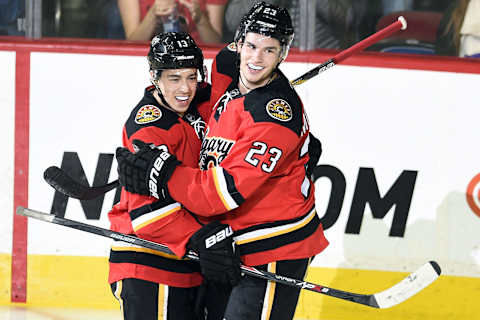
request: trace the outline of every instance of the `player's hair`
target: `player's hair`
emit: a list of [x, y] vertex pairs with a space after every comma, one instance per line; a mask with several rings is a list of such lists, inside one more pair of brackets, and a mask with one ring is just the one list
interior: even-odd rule
[[182, 32], [169, 32], [156, 35], [151, 41], [149, 53], [147, 57], [150, 69], [153, 73], [153, 79], [158, 80], [161, 75], [162, 70], [171, 69], [196, 68], [200, 73], [203, 82], [205, 78], [204, 63], [203, 54], [193, 39], [188, 33]]
[[294, 29], [290, 15], [286, 9], [275, 5], [266, 3], [262, 1], [257, 3], [251, 8], [247, 14], [243, 16], [237, 29], [234, 38], [235, 43], [243, 42], [247, 33], [250, 32], [256, 33], [268, 36], [279, 40], [282, 49], [281, 58], [283, 60], [287, 57], [290, 46], [294, 37]]

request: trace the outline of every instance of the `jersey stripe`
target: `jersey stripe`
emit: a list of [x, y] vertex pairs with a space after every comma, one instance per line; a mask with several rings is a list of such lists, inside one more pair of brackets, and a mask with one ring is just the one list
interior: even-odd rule
[[303, 183], [302, 181], [301, 190], [302, 195], [306, 198], [308, 198], [310, 194], [310, 184], [311, 186], [310, 180], [306, 177], [305, 176]]
[[168, 314], [168, 310], [167, 312], [168, 306], [168, 292], [169, 288], [167, 285], [159, 284], [158, 297], [158, 315], [157, 319], [160, 320], [167, 320]]
[[164, 207], [151, 212], [149, 212], [132, 219], [132, 226], [135, 232], [142, 228], [163, 218], [175, 212], [180, 211], [181, 207], [180, 203], [176, 202], [175, 203], [168, 205]]
[[114, 264], [129, 263], [137, 266], [137, 268], [141, 266], [151, 267], [160, 270], [185, 274], [190, 274], [201, 271], [197, 262], [189, 260], [184, 260], [172, 259], [153, 254], [133, 250], [127, 251], [122, 250], [116, 251], [112, 249], [110, 252], [109, 263]]
[[292, 232], [301, 228], [308, 224], [316, 215], [316, 211], [314, 208], [308, 215], [301, 220], [296, 222], [274, 227], [260, 229], [245, 233], [241, 235], [235, 237], [235, 240], [238, 245], [244, 244], [277, 236]]
[[306, 153], [307, 155], [308, 150], [308, 146], [310, 141], [310, 137], [308, 134], [307, 137], [305, 140], [304, 144], [303, 144], [301, 149], [300, 152], [300, 157], [303, 157]]
[[119, 301], [122, 318], [124, 318], [124, 307], [123, 300], [121, 296], [122, 291], [123, 287], [123, 282], [124, 281], [120, 280], [116, 282], [116, 286], [114, 294], [115, 298]]
[[238, 207], [239, 205], [234, 199], [231, 195], [229, 191], [229, 186], [227, 182], [223, 168], [219, 166], [215, 166], [217, 167], [213, 167], [212, 173], [214, 180], [217, 193], [219, 196], [225, 207], [228, 211], [232, 210]]
[[[275, 295], [276, 283], [273, 281], [267, 281], [267, 283], [262, 310], [261, 320], [266, 320], [270, 319], [271, 312], [272, 310], [274, 297]], [[274, 273], [276, 273], [276, 262], [271, 262], [273, 263], [269, 263], [267, 268], [269, 272]]]
[[164, 257], [170, 259], [178, 260], [182, 260], [182, 258], [178, 257], [175, 255], [169, 254], [151, 249], [138, 246], [125, 242], [120, 241], [116, 241], [111, 245], [111, 250], [116, 251], [127, 251], [140, 252], [147, 253]]

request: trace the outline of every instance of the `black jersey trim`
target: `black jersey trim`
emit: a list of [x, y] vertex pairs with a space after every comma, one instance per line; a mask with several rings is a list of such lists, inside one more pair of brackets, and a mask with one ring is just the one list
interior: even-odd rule
[[198, 263], [194, 261], [176, 260], [170, 259], [160, 256], [148, 253], [143, 252], [129, 251], [116, 251], [112, 249], [110, 252], [109, 263], [128, 263], [146, 266], [154, 268], [165, 271], [188, 274], [193, 273], [200, 272], [200, 268]]
[[244, 198], [237, 189], [235, 185], [235, 182], [233, 176], [231, 175], [224, 169], [223, 174], [225, 178], [226, 183], [228, 192], [239, 207], [245, 200]]
[[[235, 234], [236, 239], [239, 235], [254, 231], [264, 230], [265, 234], [260, 239], [237, 245], [241, 255], [251, 254], [275, 249], [292, 243], [299, 242], [309, 237], [317, 230], [320, 225], [320, 220], [315, 212], [309, 211], [309, 213], [299, 218], [280, 222], [263, 224], [238, 231]], [[306, 224], [302, 227], [289, 232], [278, 235], [273, 231], [271, 236], [268, 233], [268, 229], [280, 226], [287, 225], [298, 222], [310, 215], [310, 214], [314, 214], [313, 218]]]
[[154, 211], [168, 206], [176, 202], [173, 200], [167, 200], [163, 201], [159, 200], [152, 203], [143, 206], [136, 209], [132, 210], [129, 214], [132, 220], [133, 220], [143, 215]]

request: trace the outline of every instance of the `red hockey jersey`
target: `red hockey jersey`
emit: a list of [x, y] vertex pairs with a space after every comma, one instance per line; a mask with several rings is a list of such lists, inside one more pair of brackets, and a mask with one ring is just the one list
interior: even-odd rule
[[279, 71], [277, 76], [272, 82], [245, 95], [241, 95], [238, 89], [238, 70], [235, 63], [236, 52], [226, 47], [217, 56], [212, 69], [212, 101], [215, 107], [209, 120], [206, 135], [202, 143], [200, 165], [203, 170], [198, 170], [182, 165], [175, 170], [167, 186], [172, 197], [197, 214], [207, 216], [224, 213], [222, 222], [230, 224], [235, 232], [235, 238], [245, 265], [259, 265], [274, 261], [305, 258], [316, 255], [328, 245], [319, 219], [315, 211], [314, 184], [306, 174], [305, 166], [308, 160], [308, 139], [309, 125], [300, 99], [285, 76]]
[[[112, 230], [128, 234], [133, 234], [145, 239], [166, 245], [177, 255], [175, 256], [123, 242], [117, 241], [112, 245], [109, 262], [110, 269], [109, 276], [110, 283], [127, 278], [136, 278], [178, 287], [188, 287], [197, 286], [202, 283], [202, 277], [199, 272], [198, 262], [179, 260], [185, 253], [185, 246], [191, 235], [201, 227], [193, 215], [183, 208], [180, 203], [173, 201], [159, 201], [154, 198], [130, 193], [122, 190], [120, 202], [113, 207], [109, 214]], [[211, 110], [208, 101], [210, 94], [210, 86], [198, 88], [196, 96], [187, 112], [182, 118], [172, 111], [160, 105], [153, 96], [154, 88], [150, 87], [146, 89], [143, 98], [134, 109], [127, 120], [123, 130], [123, 145], [133, 152], [133, 140], [138, 139], [158, 146], [163, 145], [183, 163], [188, 166], [198, 167], [198, 157], [205, 126], [201, 116], [208, 117]]]

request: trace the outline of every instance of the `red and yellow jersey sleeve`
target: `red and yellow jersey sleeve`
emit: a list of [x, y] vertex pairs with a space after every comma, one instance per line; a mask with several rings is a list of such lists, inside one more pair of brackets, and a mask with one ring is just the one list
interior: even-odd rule
[[[158, 104], [152, 96], [152, 91], [147, 90], [143, 99], [132, 112], [124, 127], [122, 140], [125, 147], [134, 152], [133, 141], [138, 140], [157, 146], [163, 145], [183, 163], [188, 166], [198, 166], [198, 156], [201, 144], [194, 127], [174, 113]], [[185, 253], [185, 246], [191, 235], [199, 229], [200, 225], [192, 214], [183, 208], [181, 204], [173, 200], [160, 201], [155, 198], [131, 193], [122, 190], [121, 200], [117, 207], [128, 213], [129, 219], [124, 219], [125, 214], [119, 215], [117, 210], [116, 216], [123, 216], [123, 221], [119, 218], [114, 221], [121, 221], [125, 224], [129, 221], [131, 230], [139, 237], [167, 245], [177, 256], [182, 257]], [[209, 99], [196, 99], [196, 107]], [[122, 227], [127, 231], [127, 227]]]
[[308, 135], [299, 135], [287, 127], [281, 125], [274, 121], [258, 121], [256, 116], [245, 110], [243, 97], [230, 102], [218, 121], [211, 120], [207, 137], [203, 140], [200, 163], [204, 170], [193, 169], [182, 165], [176, 169], [168, 184], [169, 191], [173, 198], [182, 203], [185, 207], [199, 215], [214, 215], [226, 212], [237, 208], [248, 199], [253, 199], [258, 195], [265, 195], [269, 188], [269, 184], [278, 180], [299, 183], [298, 191], [305, 177], [304, 165], [308, 158], [300, 153]]

